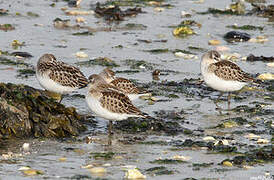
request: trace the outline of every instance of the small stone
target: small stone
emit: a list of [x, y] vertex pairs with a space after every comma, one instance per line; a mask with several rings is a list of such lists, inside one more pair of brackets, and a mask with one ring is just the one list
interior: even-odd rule
[[181, 17], [186, 18], [184, 17], [188, 18], [192, 16], [191, 15], [190, 13], [185, 11], [181, 11]]
[[146, 176], [142, 174], [139, 170], [135, 169], [129, 169], [125, 174], [124, 178], [127, 179], [146, 179]]
[[28, 152], [30, 149], [30, 144], [28, 143], [24, 143], [22, 146], [23, 150], [26, 152]]
[[263, 73], [265, 74], [260, 74], [257, 78], [261, 79], [262, 80], [273, 80], [274, 78], [274, 74], [270, 73]]
[[259, 36], [255, 38], [252, 38], [248, 41], [250, 42], [259, 43], [263, 43], [269, 41], [265, 36]]
[[202, 139], [205, 141], [210, 141], [208, 142], [212, 141], [211, 142], [215, 141], [215, 138], [211, 136], [207, 136]]
[[238, 125], [236, 122], [232, 121], [227, 121], [229, 122], [224, 122], [223, 125], [224, 128], [228, 128], [237, 127]]
[[29, 176], [33, 176], [41, 174], [44, 174], [44, 172], [40, 170], [30, 169], [26, 170], [24, 170], [23, 173], [24, 175]]
[[245, 136], [245, 137], [251, 140], [255, 140], [260, 138], [260, 136], [258, 135], [256, 135], [252, 133], [249, 134]]
[[210, 45], [220, 45], [222, 43], [218, 40], [214, 39], [213, 40], [209, 40], [208, 43]]
[[243, 168], [247, 170], [253, 168], [252, 166], [244, 165], [243, 164]]
[[84, 23], [85, 21], [86, 20], [82, 17], [77, 17], [76, 20], [77, 23]]
[[267, 66], [270, 67], [274, 67], [274, 62], [272, 63], [267, 63]]
[[217, 46], [216, 49], [216, 51], [220, 51], [224, 52], [225, 51], [229, 51], [231, 49], [229, 47], [223, 46]]
[[65, 14], [68, 15], [75, 15], [73, 16], [80, 15], [87, 15], [94, 14], [94, 11], [87, 11], [73, 10], [68, 10], [70, 11], [65, 11]]
[[124, 159], [123, 156], [117, 155], [118, 156], [114, 156], [113, 158], [118, 160], [119, 159]]
[[81, 168], [88, 169], [95, 167], [91, 164], [87, 164], [89, 165], [81, 166]]
[[269, 140], [265, 139], [261, 139], [263, 138], [257, 140], [257, 144], [268, 144], [269, 142]]
[[198, 59], [198, 56], [191, 54], [187, 54], [180, 52], [175, 52], [174, 55], [178, 57], [181, 57], [185, 59]]
[[92, 174], [95, 176], [100, 176], [100, 177], [105, 175], [106, 171], [106, 169], [102, 167], [93, 167], [95, 168], [90, 168], [89, 170], [91, 173]]
[[112, 165], [110, 163], [106, 163], [102, 165], [105, 167], [110, 167]]
[[228, 161], [224, 161], [222, 164], [224, 165], [222, 166], [232, 167], [234, 165], [232, 163]]
[[88, 55], [84, 52], [80, 51], [76, 53], [75, 56], [79, 58], [88, 58]]
[[23, 171], [31, 169], [31, 168], [27, 166], [22, 166], [24, 167], [21, 167], [17, 170], [22, 171]]
[[161, 12], [165, 10], [165, 9], [160, 7], [156, 7], [155, 9], [154, 7], [154, 11], [159, 12]]
[[58, 159], [60, 162], [66, 162], [67, 160], [67, 158], [66, 157], [62, 157]]
[[215, 141], [214, 145], [216, 146], [219, 145], [229, 145], [229, 144], [228, 140], [224, 139], [226, 140]]
[[188, 161], [192, 158], [188, 156], [186, 156], [176, 155], [171, 158], [171, 159], [184, 161]]

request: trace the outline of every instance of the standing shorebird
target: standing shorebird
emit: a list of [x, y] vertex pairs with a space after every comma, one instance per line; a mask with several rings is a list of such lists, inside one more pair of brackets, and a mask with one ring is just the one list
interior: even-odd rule
[[255, 81], [255, 79], [253, 78], [247, 73], [243, 71], [234, 63], [230, 61], [225, 60], [221, 60], [221, 55], [216, 51], [212, 50], [204, 54], [202, 57], [200, 66], [202, 75], [206, 84], [210, 87], [221, 92], [217, 100], [217, 102], [224, 92], [228, 92], [228, 110], [230, 107], [230, 92], [238, 91], [242, 89], [247, 84]]
[[130, 117], [141, 117], [146, 118], [147, 116], [134, 106], [130, 100], [126, 95], [111, 88], [108, 87], [110, 86], [106, 86], [100, 81], [101, 77], [98, 75], [94, 74], [89, 77], [89, 79], [88, 92], [86, 96], [86, 101], [88, 105], [88, 106], [94, 113], [100, 117], [102, 117], [110, 121], [108, 129], [108, 133], [110, 137], [111, 136], [112, 130], [112, 121], [119, 121], [124, 120]]
[[141, 96], [151, 96], [151, 93], [149, 93], [140, 89], [129, 80], [121, 77], [115, 77], [115, 73], [111, 70], [112, 69], [106, 68], [99, 74], [107, 83], [120, 89], [123, 93], [127, 95], [131, 101], [136, 99], [140, 97]]
[[[36, 72], [36, 76], [41, 86], [45, 89], [51, 92], [58, 93], [62, 95], [63, 94], [69, 93], [76, 90], [80, 88], [86, 87], [88, 83], [87, 79], [79, 69], [73, 66], [60, 61], [57, 61], [53, 54], [44, 54], [39, 60], [37, 64]], [[62, 99], [62, 97], [60, 101], [61, 103]]]

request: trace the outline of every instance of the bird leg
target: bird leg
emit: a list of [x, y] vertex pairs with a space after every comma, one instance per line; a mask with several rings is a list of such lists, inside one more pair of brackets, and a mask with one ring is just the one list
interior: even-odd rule
[[61, 97], [59, 102], [60, 104], [63, 99], [63, 95], [61, 93]]
[[112, 145], [112, 121], [109, 121], [108, 132], [108, 145]]
[[231, 94], [232, 93], [228, 92], [228, 98], [227, 96], [228, 106], [228, 111], [230, 108], [230, 104]]
[[222, 95], [223, 95], [223, 91], [222, 93], [221, 91], [217, 99], [214, 101], [217, 108], [218, 109], [220, 109], [220, 107], [217, 103], [219, 102]]

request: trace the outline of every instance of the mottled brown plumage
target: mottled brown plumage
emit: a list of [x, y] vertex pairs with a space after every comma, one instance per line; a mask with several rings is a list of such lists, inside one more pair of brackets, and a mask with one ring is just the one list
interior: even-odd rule
[[67, 86], [75, 88], [80, 88], [85, 87], [88, 83], [87, 79], [86, 78], [83, 74], [78, 68], [60, 61], [57, 61], [53, 54], [44, 54], [39, 60], [37, 65], [38, 73], [42, 75], [47, 74], [49, 78], [63, 86]]
[[225, 80], [237, 81], [242, 82], [251, 82], [255, 80], [247, 73], [246, 73], [240, 69], [237, 65], [232, 62], [226, 60], [222, 60], [220, 61], [209, 65], [208, 69], [210, 72], [214, 72], [216, 76]]
[[114, 91], [102, 91], [102, 97], [101, 95], [100, 101], [103, 107], [110, 111], [114, 113], [117, 113], [124, 114], [122, 113], [136, 115], [140, 116], [144, 116], [142, 112], [132, 104], [128, 97], [124, 94]]
[[[110, 82], [110, 84], [111, 84], [116, 87], [120, 89], [125, 93], [130, 94], [137, 94], [141, 93], [139, 89], [129, 80], [124, 78], [119, 78], [121, 77], [117, 78]], [[143, 91], [142, 93], [144, 93]]]

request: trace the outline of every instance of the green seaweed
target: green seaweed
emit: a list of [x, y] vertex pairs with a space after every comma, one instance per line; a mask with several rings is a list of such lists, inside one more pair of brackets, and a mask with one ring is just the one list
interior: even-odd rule
[[39, 14], [31, 12], [27, 12], [27, 15], [31, 17], [35, 17], [35, 18], [39, 17]]
[[167, 169], [166, 167], [162, 166], [156, 166], [158, 167], [154, 167], [144, 170], [147, 172], [154, 175], [171, 175], [175, 173], [176, 172]]
[[114, 62], [115, 61], [109, 59], [109, 58], [104, 57], [100, 57], [98, 58], [97, 58], [86, 61], [77, 62], [76, 64], [80, 66], [84, 66], [88, 67], [96, 65], [111, 67], [119, 67], [119, 65]]
[[115, 154], [114, 152], [92, 152], [91, 151], [90, 156], [91, 154], [94, 159], [98, 159], [111, 160]]
[[153, 54], [157, 54], [170, 52], [169, 51], [169, 49], [165, 48], [166, 49], [156, 49], [148, 50], [144, 50], [144, 52], [149, 52]]
[[89, 36], [93, 35], [93, 33], [89, 31], [85, 31], [83, 32], [77, 32], [72, 34], [72, 35], [77, 36]]
[[233, 25], [229, 25], [225, 27], [235, 29], [239, 30], [237, 29], [244, 30], [259, 30], [261, 31], [265, 28], [260, 26], [246, 25], [241, 26]]
[[186, 161], [171, 159], [156, 159], [158, 160], [150, 161], [150, 163], [155, 164], [177, 164], [186, 163]]

